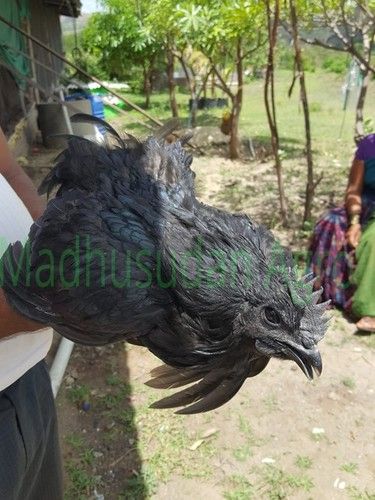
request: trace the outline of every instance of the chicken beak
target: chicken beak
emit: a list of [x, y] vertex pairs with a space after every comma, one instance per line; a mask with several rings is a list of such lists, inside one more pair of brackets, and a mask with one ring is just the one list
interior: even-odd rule
[[275, 356], [284, 359], [288, 359], [296, 362], [297, 364], [309, 379], [313, 379], [314, 373], [319, 376], [322, 371], [322, 361], [321, 356], [318, 350], [314, 345], [310, 348], [307, 348], [300, 344], [291, 341], [285, 342], [279, 341], [281, 340], [272, 339], [272, 344], [269, 340], [263, 339], [257, 339], [255, 343], [257, 349], [260, 353], [270, 356], [268, 357]]
[[290, 359], [294, 360], [301, 369], [309, 379], [313, 379], [314, 373], [318, 376], [320, 376], [322, 371], [322, 361], [320, 353], [317, 348], [310, 349], [306, 349], [302, 347], [298, 346], [293, 346], [287, 345], [287, 352]]

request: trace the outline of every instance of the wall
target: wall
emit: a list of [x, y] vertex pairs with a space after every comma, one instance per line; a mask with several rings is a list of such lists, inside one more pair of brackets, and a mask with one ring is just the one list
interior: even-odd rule
[[[59, 12], [57, 6], [47, 5], [41, 0], [33, 0], [30, 5], [31, 15], [30, 22], [31, 34], [59, 53], [63, 53], [61, 27], [60, 28]], [[36, 78], [38, 83], [44, 90], [41, 97], [48, 98], [51, 94], [55, 86], [58, 85], [58, 76], [50, 71], [36, 64]], [[63, 67], [63, 63], [47, 51], [33, 43], [32, 51], [33, 50], [35, 59], [41, 62], [59, 74], [61, 73]]]
[[[27, 113], [28, 130], [35, 131], [35, 127], [32, 121], [35, 117], [35, 113], [29, 113], [35, 102], [34, 90], [28, 86], [21, 92], [13, 74], [7, 69], [0, 65], [0, 125], [8, 137], [13, 133], [16, 125]], [[62, 40], [58, 5], [50, 5], [41, 0], [29, 0], [29, 7], [30, 12], [28, 20], [24, 21], [21, 27], [58, 52], [62, 54]], [[30, 77], [35, 77], [38, 84], [43, 90], [38, 93], [41, 101], [47, 100], [51, 95], [54, 89], [59, 83], [58, 75], [40, 66], [35, 64], [35, 75], [33, 68]], [[30, 49], [33, 53], [35, 58], [59, 74], [61, 73], [63, 66], [62, 62], [53, 56], [49, 52], [33, 43], [31, 48], [30, 42], [27, 41], [25, 50], [30, 54]], [[13, 4], [17, 0], [0, 0], [0, 2]], [[30, 132], [27, 137], [32, 137], [36, 133]], [[0, 29], [5, 29], [2, 23]]]

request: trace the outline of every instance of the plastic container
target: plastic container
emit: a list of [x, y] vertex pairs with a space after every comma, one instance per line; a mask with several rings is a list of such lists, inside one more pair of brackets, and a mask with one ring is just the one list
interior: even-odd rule
[[66, 101], [89, 100], [90, 102], [92, 115], [102, 119], [104, 119], [104, 105], [101, 96], [84, 92], [76, 92], [69, 95], [65, 98]]
[[92, 114], [97, 117], [103, 119], [104, 119], [104, 104], [102, 99], [101, 96], [93, 94], [88, 96], [91, 102]]

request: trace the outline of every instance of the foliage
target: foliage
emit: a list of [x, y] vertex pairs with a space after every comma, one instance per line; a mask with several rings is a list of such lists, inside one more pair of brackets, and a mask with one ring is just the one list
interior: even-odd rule
[[92, 15], [82, 34], [82, 44], [85, 52], [94, 56], [97, 60], [101, 70], [111, 79], [125, 80], [134, 75], [134, 67], [143, 68], [145, 64], [149, 63], [150, 59], [160, 52], [161, 46], [153, 35], [148, 24], [144, 22], [147, 15], [148, 2], [138, 0], [137, 4], [115, 0], [104, 0], [106, 10]]
[[322, 68], [333, 73], [340, 74], [344, 74], [347, 70], [348, 66], [347, 59], [346, 57], [340, 54], [336, 54], [334, 55], [329, 55], [324, 59], [322, 64]]
[[333, 0], [301, 0], [297, 1], [299, 13], [299, 23], [303, 31], [302, 39], [309, 43], [337, 52], [345, 52], [350, 54], [368, 71], [375, 73], [375, 68], [371, 59], [372, 53], [371, 49], [375, 38], [375, 0], [359, 0], [351, 1]]
[[265, 23], [263, 6], [261, 2], [254, 2], [247, 0], [238, 0], [234, 2], [227, 0], [218, 3], [212, 0], [198, 0], [194, 3], [187, 1], [180, 3], [177, 7], [177, 21], [182, 33], [188, 41], [202, 52], [215, 63], [233, 70], [236, 61], [235, 54], [236, 42], [240, 37], [246, 50], [250, 48], [258, 41], [260, 34], [264, 34]]

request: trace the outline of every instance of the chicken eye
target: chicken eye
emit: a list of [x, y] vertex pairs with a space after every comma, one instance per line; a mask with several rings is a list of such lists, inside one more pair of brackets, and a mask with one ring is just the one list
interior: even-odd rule
[[277, 326], [281, 324], [281, 319], [280, 315], [274, 308], [270, 307], [265, 307], [264, 312], [265, 320], [273, 326]]

